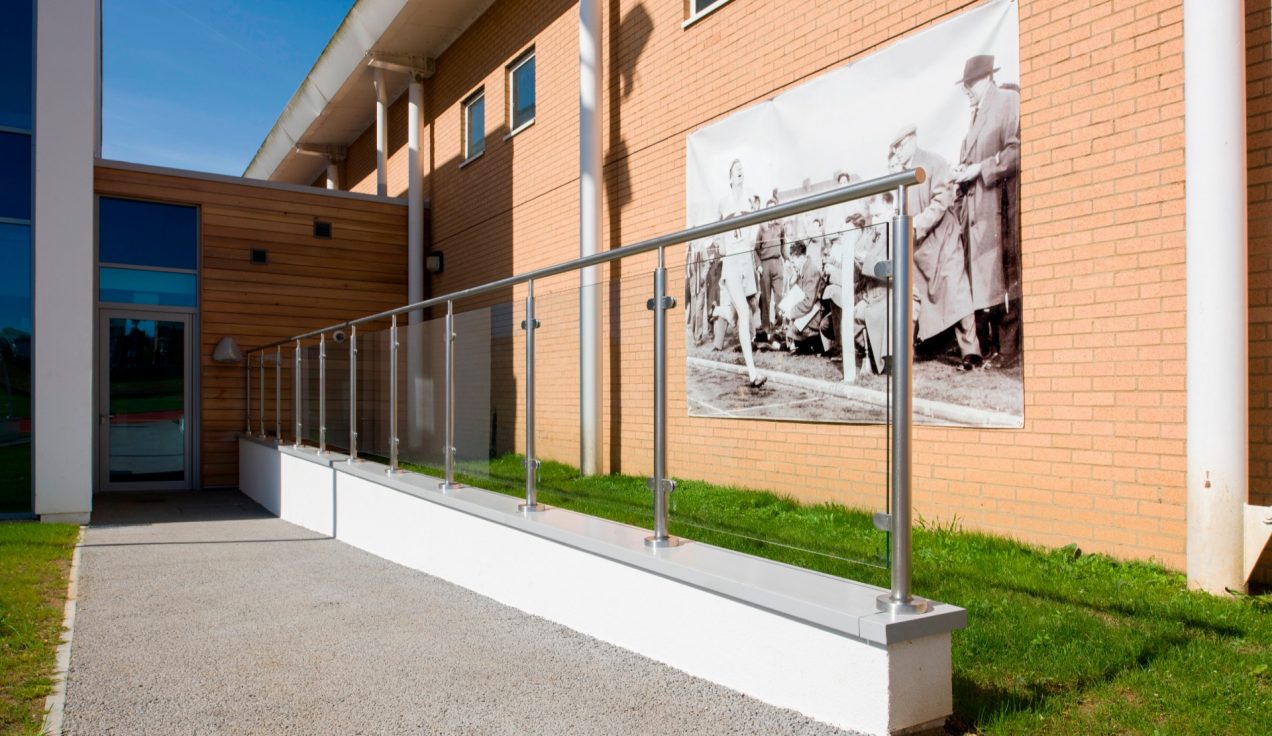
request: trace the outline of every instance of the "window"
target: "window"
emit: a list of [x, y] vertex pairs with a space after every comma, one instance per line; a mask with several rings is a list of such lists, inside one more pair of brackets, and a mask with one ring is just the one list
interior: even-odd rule
[[0, 23], [0, 126], [20, 130], [32, 129], [33, 35], [33, 2], [27, 1], [5, 3], [4, 11], [4, 23]]
[[101, 267], [99, 275], [99, 299], [104, 302], [189, 307], [197, 306], [197, 289], [196, 274], [188, 273], [107, 267]]
[[521, 56], [508, 67], [508, 74], [510, 135], [533, 123], [535, 119], [535, 56], [533, 47]]
[[104, 263], [191, 270], [197, 269], [198, 210], [191, 206], [102, 197], [99, 201], [99, 260]]
[[479, 156], [484, 152], [485, 132], [484, 105], [484, 90], [479, 90], [463, 102], [464, 130], [464, 153], [465, 163]]
[[28, 134], [0, 132], [0, 217], [21, 220], [32, 220], [31, 174], [32, 156], [32, 137]]
[[728, 0], [686, 0], [685, 10], [686, 16], [685, 27], [693, 23], [730, 1]]
[[0, 517], [30, 514], [32, 507], [31, 465], [32, 371], [32, 254], [29, 225], [0, 223]]

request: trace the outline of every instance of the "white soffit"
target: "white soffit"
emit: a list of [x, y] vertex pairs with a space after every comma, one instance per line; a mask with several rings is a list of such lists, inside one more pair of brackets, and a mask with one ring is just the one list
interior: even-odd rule
[[[269, 132], [243, 175], [249, 178], [308, 184], [321, 174], [326, 164], [321, 157], [296, 153], [298, 143], [346, 145], [353, 142], [375, 119], [375, 94], [366, 55], [370, 51], [438, 58], [495, 0], [360, 0], [354, 5]], [[408, 85], [407, 75], [388, 73], [389, 99], [395, 99]]]

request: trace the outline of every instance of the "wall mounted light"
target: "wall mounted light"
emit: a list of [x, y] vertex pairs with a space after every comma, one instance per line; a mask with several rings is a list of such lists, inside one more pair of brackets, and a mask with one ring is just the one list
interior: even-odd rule
[[225, 336], [216, 345], [212, 354], [212, 361], [219, 363], [232, 364], [242, 362], [243, 358], [243, 354], [241, 349], [233, 337]]
[[435, 251], [426, 256], [425, 261], [425, 267], [428, 272], [432, 274], [439, 274], [443, 271], [444, 265], [444, 256], [443, 252]]

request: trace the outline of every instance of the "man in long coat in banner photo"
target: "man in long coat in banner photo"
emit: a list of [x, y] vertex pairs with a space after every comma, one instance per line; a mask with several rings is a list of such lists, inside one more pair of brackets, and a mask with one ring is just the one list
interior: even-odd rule
[[977, 336], [971, 289], [961, 228], [953, 210], [956, 188], [952, 182], [949, 164], [939, 155], [918, 147], [916, 126], [908, 123], [894, 137], [889, 150], [889, 165], [892, 170], [923, 168], [926, 174], [925, 180], [910, 190], [907, 214], [911, 216], [915, 233], [913, 284], [916, 301], [917, 339], [924, 342], [953, 326], [961, 360], [960, 369], [966, 371], [979, 366], [983, 360]]
[[1020, 263], [1018, 219], [1012, 210], [1018, 206], [1019, 165], [1020, 97], [1017, 91], [998, 86], [994, 80], [994, 56], [978, 55], [967, 60], [961, 83], [974, 111], [971, 124], [962, 145], [960, 163], [952, 173], [962, 195], [970, 284], [980, 340], [989, 366], [1011, 367], [1019, 362], [1020, 286]]

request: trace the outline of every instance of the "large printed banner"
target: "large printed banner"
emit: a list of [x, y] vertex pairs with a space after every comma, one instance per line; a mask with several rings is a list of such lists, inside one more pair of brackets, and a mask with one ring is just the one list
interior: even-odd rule
[[[1020, 110], [1018, 16], [1015, 0], [995, 0], [690, 134], [687, 146], [687, 224], [705, 224], [893, 171], [923, 167], [928, 180], [908, 190], [908, 210], [915, 228], [912, 306], [915, 349], [913, 385], [916, 422], [982, 427], [1018, 427], [1023, 425], [1019, 211]], [[892, 343], [889, 283], [875, 265], [890, 258], [890, 226], [897, 204], [892, 192], [691, 243], [685, 268], [688, 402], [690, 415], [877, 424], [886, 420]]]

